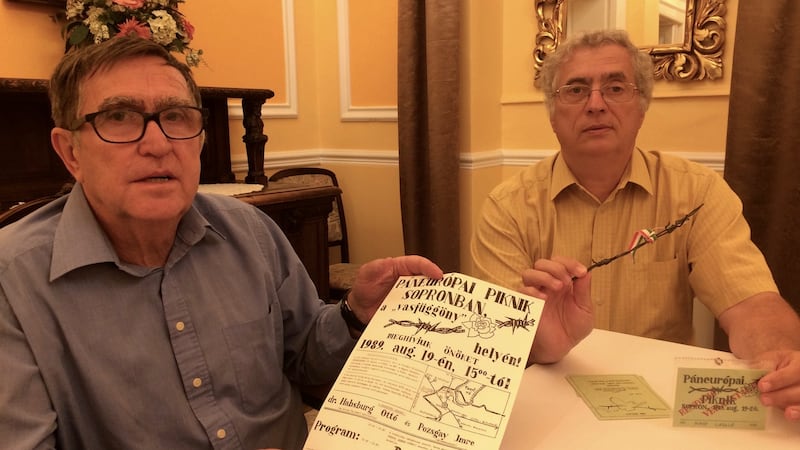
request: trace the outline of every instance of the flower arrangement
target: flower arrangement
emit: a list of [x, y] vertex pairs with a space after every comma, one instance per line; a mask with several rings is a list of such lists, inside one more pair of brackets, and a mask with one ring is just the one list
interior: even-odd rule
[[64, 35], [66, 40], [66, 51], [105, 41], [119, 35], [136, 35], [155, 42], [174, 52], [183, 53], [189, 66], [196, 67], [201, 62], [203, 51], [188, 47], [194, 35], [194, 27], [178, 10], [178, 5], [186, 0], [67, 0], [66, 6]]

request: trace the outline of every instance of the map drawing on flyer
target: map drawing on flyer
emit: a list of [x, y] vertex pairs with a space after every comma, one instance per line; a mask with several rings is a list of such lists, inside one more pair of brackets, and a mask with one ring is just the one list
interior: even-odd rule
[[499, 448], [516, 396], [543, 308], [544, 301], [459, 273], [449, 273], [439, 280], [418, 276], [401, 277], [390, 292], [357, 343], [311, 427], [304, 450], [323, 450], [335, 448], [408, 450], [417, 449], [442, 450], [465, 449], [490, 450]]

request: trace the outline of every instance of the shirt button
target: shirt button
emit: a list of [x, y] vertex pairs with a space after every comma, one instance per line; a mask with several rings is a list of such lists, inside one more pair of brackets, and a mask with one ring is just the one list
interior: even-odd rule
[[195, 388], [199, 388], [202, 384], [202, 380], [199, 378], [195, 378], [192, 380], [192, 384]]
[[217, 438], [222, 439], [224, 439], [226, 436], [226, 431], [223, 429], [221, 428], [217, 430], [216, 434]]
[[175, 326], [176, 330], [181, 331], [185, 330], [185, 326], [184, 322], [180, 321], [175, 324]]

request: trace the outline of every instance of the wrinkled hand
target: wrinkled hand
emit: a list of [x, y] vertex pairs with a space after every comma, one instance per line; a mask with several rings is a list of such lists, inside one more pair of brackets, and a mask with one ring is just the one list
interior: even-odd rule
[[356, 317], [364, 323], [368, 323], [400, 276], [413, 275], [423, 275], [436, 279], [442, 278], [443, 272], [437, 265], [422, 256], [411, 255], [391, 258], [387, 258], [370, 261], [360, 267], [348, 299], [348, 303]]
[[757, 358], [760, 362], [759, 367], [769, 370], [758, 383], [761, 403], [766, 406], [773, 406], [784, 409], [784, 415], [788, 420], [800, 421], [800, 351], [779, 350], [764, 353]]
[[591, 276], [584, 265], [573, 259], [564, 257], [553, 257], [553, 259], [539, 259], [534, 264], [534, 268], [522, 271], [523, 287], [522, 292], [545, 300], [542, 315], [528, 362], [549, 363], [558, 361], [593, 330], [593, 307], [590, 293]]

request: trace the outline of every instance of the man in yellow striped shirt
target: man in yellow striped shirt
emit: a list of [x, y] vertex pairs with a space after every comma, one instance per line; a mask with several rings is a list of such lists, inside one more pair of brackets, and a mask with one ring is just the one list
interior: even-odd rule
[[[479, 277], [547, 300], [530, 359], [544, 364], [560, 360], [595, 327], [689, 344], [693, 343], [692, 306], [695, 295], [713, 312], [728, 335], [731, 349], [740, 358], [758, 358], [774, 362], [775, 370], [760, 380], [761, 402], [781, 407], [789, 420], [800, 420], [800, 319], [780, 295], [763, 256], [750, 239], [750, 229], [742, 214], [742, 202], [719, 175], [704, 166], [659, 152], [646, 152], [636, 148], [636, 139], [653, 92], [653, 70], [649, 56], [638, 51], [623, 31], [605, 31], [588, 34], [562, 44], [543, 64], [541, 79], [552, 128], [560, 143], [562, 151], [522, 171], [493, 190], [485, 204], [472, 241], [472, 254]], [[678, 227], [628, 255], [588, 273], [587, 264], [625, 252], [635, 231], [646, 240], [702, 205], [698, 211]]]

